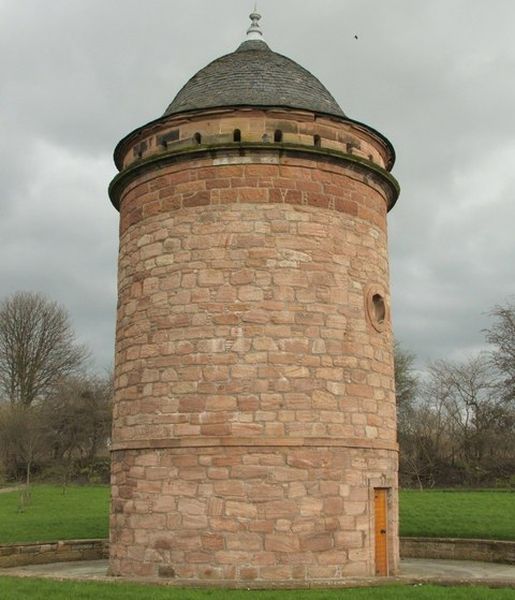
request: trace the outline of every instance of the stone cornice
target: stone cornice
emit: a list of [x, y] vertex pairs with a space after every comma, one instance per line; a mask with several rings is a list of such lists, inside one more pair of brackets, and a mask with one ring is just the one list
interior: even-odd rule
[[159, 169], [164, 165], [182, 161], [188, 161], [207, 156], [216, 159], [222, 154], [228, 156], [248, 156], [249, 152], [263, 152], [277, 154], [279, 158], [283, 156], [295, 156], [342, 164], [362, 172], [365, 177], [371, 177], [378, 181], [384, 188], [388, 199], [388, 210], [392, 209], [396, 202], [400, 191], [400, 187], [396, 179], [387, 171], [370, 161], [357, 156], [332, 149], [322, 148], [286, 143], [278, 144], [245, 142], [244, 143], [197, 145], [152, 155], [133, 164], [115, 176], [109, 187], [109, 196], [114, 207], [119, 210], [120, 197], [123, 189], [126, 185], [146, 171]]

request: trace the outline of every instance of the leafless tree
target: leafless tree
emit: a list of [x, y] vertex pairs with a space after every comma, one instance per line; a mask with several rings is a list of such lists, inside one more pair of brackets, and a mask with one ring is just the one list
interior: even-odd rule
[[0, 305], [0, 391], [10, 403], [28, 406], [49, 392], [61, 378], [77, 371], [83, 364], [87, 355], [86, 349], [77, 343], [67, 312], [63, 307], [39, 294], [30, 292], [18, 292], [3, 301]]
[[494, 322], [492, 326], [485, 331], [487, 341], [494, 346], [491, 353], [492, 361], [500, 376], [500, 382], [503, 398], [508, 402], [515, 403], [515, 304], [511, 303], [504, 305], [499, 305], [494, 307], [490, 315], [494, 317]]
[[499, 395], [495, 377], [487, 356], [482, 354], [462, 362], [438, 361], [429, 366], [429, 376], [423, 392], [426, 403], [432, 407], [432, 413], [440, 417], [434, 427], [439, 431], [435, 450], [438, 454], [443, 471], [443, 477], [449, 479], [452, 473], [461, 473], [462, 480], [456, 483], [479, 484], [483, 481], [491, 480], [498, 476], [508, 476], [514, 465], [513, 441], [514, 437], [514, 413]]
[[74, 456], [86, 462], [91, 462], [97, 455], [100, 449], [105, 449], [110, 436], [111, 422], [112, 377], [84, 376], [78, 377], [69, 377], [61, 381], [42, 406], [42, 417], [47, 433], [49, 447], [51, 447], [54, 461], [69, 463]]
[[416, 356], [412, 353], [404, 348], [398, 341], [395, 341], [394, 348], [394, 369], [396, 400], [399, 426], [402, 431], [405, 422], [409, 421], [409, 416], [410, 412], [413, 408], [417, 395], [419, 386], [419, 380], [414, 367]]
[[25, 487], [21, 497], [21, 509], [23, 509], [30, 499], [30, 488], [32, 468], [35, 461], [45, 449], [46, 443], [46, 438], [43, 427], [39, 407], [13, 404], [5, 404], [0, 407], [0, 453], [8, 463], [15, 475], [21, 465], [24, 471]]
[[107, 454], [111, 430], [112, 376], [102, 377], [90, 375], [63, 378], [45, 398], [30, 405], [4, 403], [0, 405], [0, 460], [3, 465], [3, 471], [8, 479], [15, 480], [25, 477], [28, 491], [32, 470], [45, 473], [52, 478], [58, 478], [63, 484], [63, 492], [72, 477], [84, 471], [87, 477], [100, 475], [96, 469], [103, 469]]
[[515, 471], [515, 413], [513, 402], [507, 401], [505, 382], [499, 387], [498, 369], [494, 368], [487, 354], [480, 354], [462, 362], [436, 361], [427, 367], [424, 374], [418, 379], [413, 371], [413, 356], [396, 345], [396, 377], [398, 412], [398, 432], [400, 448], [400, 478], [404, 485], [417, 484], [420, 488], [437, 485], [476, 485], [491, 484], [498, 480], [507, 482]]

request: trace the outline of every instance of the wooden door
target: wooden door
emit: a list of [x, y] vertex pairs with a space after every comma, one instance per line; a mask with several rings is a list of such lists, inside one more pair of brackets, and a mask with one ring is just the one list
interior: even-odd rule
[[387, 525], [388, 521], [387, 506], [387, 489], [377, 487], [374, 491], [375, 537], [375, 574], [381, 576], [388, 576], [388, 548]]

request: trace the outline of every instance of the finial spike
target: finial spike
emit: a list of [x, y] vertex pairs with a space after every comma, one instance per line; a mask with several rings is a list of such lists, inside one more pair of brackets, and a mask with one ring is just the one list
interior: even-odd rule
[[259, 20], [263, 17], [257, 11], [257, 0], [254, 6], [254, 11], [248, 16], [251, 20], [251, 24], [249, 28], [246, 33], [247, 33], [247, 40], [259, 40], [263, 41], [263, 34], [259, 24]]

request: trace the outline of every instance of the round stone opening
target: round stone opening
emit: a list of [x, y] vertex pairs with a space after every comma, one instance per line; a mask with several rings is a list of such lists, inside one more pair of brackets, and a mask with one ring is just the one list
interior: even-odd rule
[[381, 295], [376, 293], [372, 297], [373, 317], [377, 324], [382, 325], [384, 324], [386, 309], [384, 299]]
[[365, 296], [365, 302], [367, 319], [370, 325], [378, 332], [384, 332], [389, 316], [384, 293], [382, 286], [378, 284], [371, 284], [367, 289]]

